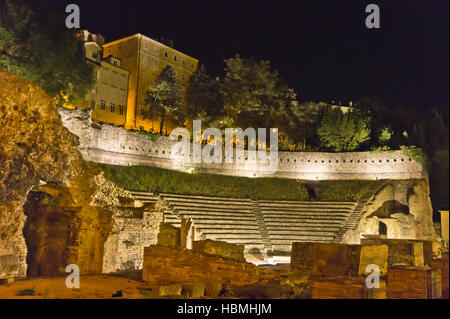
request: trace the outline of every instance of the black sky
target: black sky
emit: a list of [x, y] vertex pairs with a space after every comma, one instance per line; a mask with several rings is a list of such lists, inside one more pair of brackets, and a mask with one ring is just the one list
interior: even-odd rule
[[[61, 0], [57, 4], [75, 3], [80, 6], [82, 28], [104, 35], [107, 41], [137, 33], [155, 37], [162, 36], [173, 40], [175, 48], [199, 59], [211, 75], [222, 75], [223, 60], [237, 53], [244, 57], [269, 60], [289, 85], [295, 89], [300, 100], [349, 101], [368, 96], [379, 98], [387, 104], [401, 104], [414, 103], [426, 108], [435, 106], [448, 111], [448, 79], [449, 61], [448, 38], [448, 1], [436, 0], [405, 1], [357, 0], [297, 0], [293, 1], [273, 0], [186, 0], [182, 1], [164, 0], [151, 1], [123, 0], [98, 1], [94, 0]], [[364, 22], [366, 17], [365, 6], [371, 3], [379, 4], [381, 12], [381, 29], [367, 29]]]

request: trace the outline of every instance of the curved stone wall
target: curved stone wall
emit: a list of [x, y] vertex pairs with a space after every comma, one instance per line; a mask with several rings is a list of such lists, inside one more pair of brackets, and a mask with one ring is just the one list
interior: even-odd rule
[[[94, 162], [118, 165], [145, 165], [177, 170], [250, 177], [272, 177], [291, 178], [308, 180], [357, 179], [367, 180], [384, 179], [408, 179], [425, 177], [426, 173], [420, 164], [405, 155], [400, 151], [331, 153], [317, 152], [278, 152], [278, 170], [273, 174], [261, 174], [259, 164], [246, 161], [242, 164], [208, 163], [184, 163], [178, 158], [179, 154], [173, 154], [172, 148], [176, 142], [170, 140], [166, 137], [159, 137], [154, 140], [147, 136], [118, 127], [91, 123], [89, 113], [81, 110], [71, 110], [59, 109], [63, 123], [70, 131], [78, 136], [80, 142], [79, 149], [85, 159]], [[247, 151], [243, 155], [248, 159]]]

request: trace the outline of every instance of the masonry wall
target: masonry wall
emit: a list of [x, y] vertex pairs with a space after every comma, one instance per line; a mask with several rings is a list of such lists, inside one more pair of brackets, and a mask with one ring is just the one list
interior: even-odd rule
[[[247, 161], [242, 164], [208, 163], [183, 163], [180, 159], [182, 154], [172, 149], [176, 142], [164, 137], [159, 137], [153, 141], [150, 137], [118, 127], [107, 125], [90, 124], [89, 114], [80, 110], [63, 110], [59, 110], [64, 124], [70, 131], [78, 136], [80, 141], [79, 149], [85, 160], [108, 164], [121, 165], [145, 165], [177, 170], [250, 177], [275, 177], [314, 180], [333, 179], [358, 179], [365, 180], [388, 179], [401, 179], [421, 178], [427, 175], [420, 164], [405, 155], [400, 151], [384, 152], [357, 152], [335, 153], [313, 152], [278, 152], [278, 168], [275, 174], [260, 174], [260, 164]], [[249, 161], [248, 155], [246, 151], [244, 155]]]

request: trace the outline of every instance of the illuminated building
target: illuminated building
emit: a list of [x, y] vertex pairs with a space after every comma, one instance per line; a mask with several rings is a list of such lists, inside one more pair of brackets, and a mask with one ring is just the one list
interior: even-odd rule
[[[145, 111], [151, 111], [149, 105], [145, 105], [145, 98], [146, 94], [150, 89], [155, 79], [166, 66], [170, 66], [174, 71], [182, 87], [187, 87], [190, 76], [197, 70], [198, 60], [176, 50], [171, 47], [140, 34], [137, 34], [110, 42], [103, 45], [103, 58], [107, 57], [111, 55], [121, 60], [121, 67], [130, 72], [129, 80], [127, 109], [125, 129], [139, 129], [149, 131], [159, 131], [159, 121], [157, 113], [152, 119], [142, 117]], [[162, 131], [167, 132], [174, 128], [168, 120], [166, 122]]]
[[110, 55], [103, 57], [101, 44], [105, 41], [101, 36], [92, 34], [84, 30], [81, 33], [85, 48], [86, 60], [94, 65], [94, 73], [96, 78], [94, 86], [89, 94], [87, 98], [87, 106], [92, 109], [91, 118], [98, 122], [102, 122], [119, 126], [124, 126], [126, 119], [128, 83], [129, 72], [121, 67], [121, 62], [119, 58]]

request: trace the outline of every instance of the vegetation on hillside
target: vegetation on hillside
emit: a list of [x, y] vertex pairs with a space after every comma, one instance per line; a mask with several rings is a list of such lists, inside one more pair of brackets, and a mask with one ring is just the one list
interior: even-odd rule
[[[292, 179], [270, 178], [251, 178], [194, 173], [186, 173], [177, 171], [145, 166], [118, 166], [103, 164], [99, 164], [104, 172], [105, 177], [119, 186], [128, 190], [191, 195], [202, 195], [224, 197], [251, 198], [259, 200], [340, 201], [358, 201], [365, 195], [374, 183], [382, 183], [378, 181], [355, 181], [351, 180], [329, 181], [300, 181]], [[307, 188], [312, 188], [314, 194], [310, 195]]]
[[[0, 3], [0, 69], [13, 73], [22, 78], [35, 83], [45, 90], [48, 95], [56, 97], [59, 104], [67, 103], [72, 104], [81, 103], [94, 83], [93, 66], [86, 63], [84, 50], [82, 42], [77, 39], [76, 35], [79, 30], [63, 27], [61, 22], [65, 20], [64, 11], [48, 11], [37, 2], [8, 0]], [[40, 15], [39, 12], [46, 12]]]

